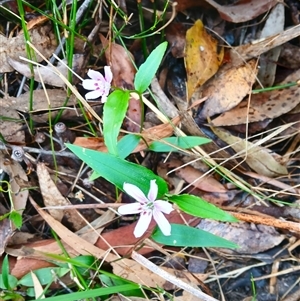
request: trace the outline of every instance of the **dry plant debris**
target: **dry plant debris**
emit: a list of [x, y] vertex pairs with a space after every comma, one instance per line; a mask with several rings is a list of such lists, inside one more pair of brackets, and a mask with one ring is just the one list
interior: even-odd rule
[[[5, 32], [6, 18], [1, 19], [0, 36], [0, 136], [1, 218], [0, 224], [2, 267], [5, 255], [9, 255], [11, 274], [19, 279], [37, 269], [58, 266], [51, 254], [62, 255], [62, 249], [47, 231], [48, 226], [57, 234], [69, 257], [92, 255], [115, 275], [153, 289], [146, 298], [154, 300], [155, 288], [159, 287], [173, 295], [173, 300], [184, 301], [203, 300], [264, 300], [299, 301], [300, 207], [299, 173], [300, 121], [300, 5], [294, 0], [279, 1], [267, 0], [240, 1], [186, 0], [179, 0], [177, 5], [169, 6], [162, 1], [153, 9], [151, 4], [121, 1], [119, 11], [112, 5], [109, 13], [105, 13], [106, 7], [90, 5], [95, 11], [88, 11], [86, 22], [77, 27], [61, 26], [64, 20], [57, 20], [58, 33], [48, 18], [33, 15], [27, 25], [30, 43], [35, 49], [35, 55], [30, 58], [25, 40], [26, 35], [19, 24]], [[134, 90], [137, 69], [161, 39], [169, 41], [169, 48], [151, 85], [151, 93], [145, 92], [141, 98], [132, 91], [119, 140], [129, 133], [141, 138], [127, 157], [131, 161], [153, 170], [167, 182], [171, 192], [198, 196], [237, 217], [241, 222], [234, 224], [201, 219], [177, 210], [166, 216], [171, 223], [190, 225], [217, 235], [238, 244], [238, 249], [205, 248], [204, 249], [171, 247], [154, 244], [149, 238], [156, 224], [152, 221], [148, 230], [140, 239], [132, 235], [137, 222], [134, 218], [120, 220], [117, 213], [119, 202], [132, 202], [124, 193], [117, 194], [113, 186], [102, 178], [90, 179], [92, 171], [65, 148], [65, 142], [102, 152], [110, 151], [102, 136], [103, 104], [98, 100], [87, 102], [81, 82], [90, 68], [102, 72], [103, 66], [110, 66], [113, 74], [113, 89]], [[156, 142], [175, 135], [195, 135], [212, 139], [211, 144], [173, 152], [154, 153], [151, 148]], [[17, 211], [23, 218], [23, 225], [19, 228], [7, 218], [9, 213]], [[43, 293], [43, 286], [35, 275], [34, 286], [36, 293]], [[65, 45], [77, 29], [73, 51]], [[76, 281], [69, 275], [63, 284], [72, 287]], [[143, 22], [136, 26], [143, 12], [148, 12]], [[14, 4], [10, 4], [16, 14], [20, 13]], [[161, 23], [150, 24], [156, 17]], [[64, 130], [54, 129], [58, 123]], [[132, 17], [126, 17], [129, 11], [133, 11]]]

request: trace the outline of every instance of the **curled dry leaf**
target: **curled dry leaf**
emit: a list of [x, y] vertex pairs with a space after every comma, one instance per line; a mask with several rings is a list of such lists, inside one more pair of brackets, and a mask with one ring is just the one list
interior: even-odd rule
[[218, 42], [212, 36], [207, 33], [201, 20], [197, 20], [193, 26], [187, 31], [186, 36], [185, 63], [187, 75], [187, 90], [188, 100], [192, 95], [196, 88], [201, 86], [217, 72], [221, 63], [223, 59], [223, 48], [218, 49]]
[[[40, 82], [57, 87], [64, 87], [65, 85], [62, 79], [58, 76], [58, 72], [66, 78], [68, 78], [68, 74], [67, 61], [63, 60], [62, 62], [58, 62], [57, 67], [56, 65], [54, 69], [51, 65], [43, 66], [37, 66], [33, 67], [34, 71], [34, 77], [35, 81]], [[7, 60], [10, 65], [17, 71], [23, 75], [29, 78], [31, 77], [31, 71], [28, 63], [24, 63], [9, 57], [8, 56]], [[73, 57], [72, 69], [75, 73], [79, 73], [81, 69], [84, 62], [84, 56], [81, 54], [75, 54]], [[78, 78], [75, 76], [73, 76], [73, 80], [78, 81]]]
[[230, 132], [224, 130], [220, 128], [213, 128], [214, 133], [221, 139], [227, 143], [232, 148], [238, 153], [238, 155], [245, 159], [246, 163], [257, 173], [271, 178], [276, 176], [288, 174], [287, 168], [276, 161], [274, 157], [270, 154], [268, 150], [262, 147], [250, 142], [235, 136], [231, 135]]
[[255, 81], [256, 77], [256, 70], [255, 61], [253, 60], [248, 63], [244, 65], [237, 68], [232, 68], [223, 72], [220, 70], [217, 75], [203, 86], [202, 91], [202, 97], [208, 97], [204, 104], [201, 110], [196, 116], [201, 120], [206, 120], [206, 118], [218, 114], [222, 113], [231, 109], [241, 102], [246, 95], [250, 93], [252, 86]]
[[[7, 38], [0, 34], [0, 73], [9, 72], [14, 70], [12, 66], [8, 63], [8, 56], [13, 60], [19, 61], [19, 56], [27, 57], [26, 50], [26, 45], [24, 42], [25, 38], [23, 32], [16, 37], [11, 38]], [[52, 29], [50, 25], [48, 25], [41, 27], [35, 27], [29, 31], [30, 39], [32, 44], [47, 58], [51, 56], [55, 50], [56, 46], [56, 42], [54, 34], [52, 33]], [[36, 57], [37, 63], [43, 60], [37, 53]]]
[[236, 4], [225, 6], [226, 5], [221, 5], [216, 2], [212, 0], [204, 0], [218, 10], [221, 17], [225, 20], [230, 22], [237, 23], [249, 21], [266, 12], [279, 2], [276, 0], [266, 0], [262, 1], [260, 0], [244, 1], [240, 1]]

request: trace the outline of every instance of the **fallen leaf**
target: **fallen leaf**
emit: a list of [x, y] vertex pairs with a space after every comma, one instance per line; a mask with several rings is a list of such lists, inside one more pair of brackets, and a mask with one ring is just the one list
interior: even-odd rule
[[0, 99], [0, 131], [5, 140], [10, 143], [20, 145], [24, 145], [25, 143], [25, 134], [23, 130], [20, 130], [21, 126], [22, 125], [18, 122], [20, 119], [20, 117], [15, 108], [12, 108], [12, 104], [10, 104], [10, 106], [6, 108], [2, 106], [3, 99]]
[[182, 23], [178, 23], [172, 22], [166, 29], [166, 39], [169, 43], [172, 55], [176, 58], [180, 58], [184, 57], [184, 51], [186, 43], [186, 30], [183, 24]]
[[13, 236], [14, 230], [12, 226], [12, 223], [9, 218], [5, 218], [1, 220], [0, 221], [0, 256], [2, 256], [5, 251], [7, 244], [10, 238]]
[[286, 43], [282, 45], [280, 56], [279, 59], [280, 66], [281, 65], [287, 68], [294, 69], [299, 69], [300, 67], [300, 47], [296, 45], [290, 43]]
[[[111, 67], [113, 75], [113, 84], [118, 87], [128, 89], [134, 89], [134, 78], [136, 70], [133, 64], [134, 58], [131, 53], [127, 50], [125, 50], [122, 46], [115, 43], [110, 44], [108, 40], [100, 33], [100, 38], [103, 45], [105, 49], [105, 54], [107, 62]], [[131, 97], [129, 101], [128, 109], [127, 114], [128, 118], [125, 123], [126, 129], [131, 132], [140, 132], [142, 121], [142, 105], [140, 99]]]
[[[138, 145], [132, 152], [133, 153], [139, 152], [148, 148], [152, 141], [156, 141], [170, 136], [173, 134], [174, 128], [179, 122], [179, 118], [175, 118], [177, 119], [172, 120], [172, 124], [161, 124], [145, 130], [138, 135], [144, 139], [141, 139]], [[107, 148], [105, 145], [103, 138], [99, 137], [95, 138], [96, 137], [76, 137], [76, 138], [73, 144], [87, 148], [104, 152], [107, 152]]]
[[220, 128], [213, 128], [214, 133], [220, 138], [233, 148], [240, 157], [244, 158], [247, 164], [256, 172], [265, 176], [272, 177], [276, 177], [280, 175], [288, 174], [287, 168], [274, 159], [274, 157], [270, 154], [268, 150], [262, 147], [250, 142], [235, 136], [231, 135], [230, 132], [224, 130]]
[[[67, 65], [67, 61], [65, 59], [58, 63], [55, 69], [50, 65], [42, 66], [33, 66], [34, 73], [34, 77], [35, 81], [57, 87], [65, 87], [65, 84], [62, 79], [58, 76], [57, 72], [60, 72], [64, 77], [68, 78], [68, 74], [69, 70]], [[8, 57], [7, 60], [10, 65], [17, 71], [26, 77], [31, 78], [32, 74], [28, 63], [21, 62], [12, 58]], [[73, 58], [72, 69], [75, 73], [79, 73], [83, 65], [84, 61], [84, 56], [81, 54], [74, 54]], [[73, 82], [75, 83], [80, 80], [75, 76], [73, 76]]]
[[204, 104], [201, 110], [197, 113], [197, 117], [201, 120], [206, 120], [206, 118], [218, 114], [222, 113], [231, 109], [237, 105], [242, 101], [245, 96], [251, 92], [252, 86], [256, 79], [256, 70], [255, 61], [253, 60], [246, 64], [237, 68], [232, 68], [223, 72], [219, 71], [217, 75], [203, 86], [202, 91], [202, 97], [208, 97]]
[[174, 160], [169, 161], [166, 165], [171, 168], [176, 168], [175, 174], [184, 180], [188, 183], [199, 189], [203, 191], [209, 192], [222, 193], [227, 192], [227, 189], [214, 178], [210, 175], [206, 175], [202, 172], [189, 165], [185, 166], [181, 166], [184, 164], [181, 161], [173, 159]]
[[[165, 288], [170, 285], [168, 281], [163, 278], [155, 273], [147, 269], [133, 260], [127, 259], [123, 259], [115, 263], [113, 262], [110, 264], [112, 265], [114, 274], [139, 284], [145, 285], [149, 287], [160, 287]], [[164, 267], [158, 267], [173, 276], [184, 281], [185, 282], [191, 285], [197, 285], [198, 283], [197, 277], [200, 281], [204, 281], [207, 277], [205, 274], [201, 274], [195, 273], [191, 274], [190, 272], [182, 270], [176, 270], [172, 268]]]
[[10, 160], [9, 164], [6, 163], [5, 154], [0, 150], [0, 169], [6, 173], [9, 177], [9, 181], [11, 190], [11, 197], [14, 208], [16, 210], [22, 215], [27, 203], [29, 192], [27, 187], [25, 187], [24, 183], [28, 183], [28, 178], [26, 173], [24, 169], [20, 163], [14, 160]]
[[223, 59], [223, 48], [218, 49], [218, 44], [217, 40], [207, 33], [201, 20], [197, 20], [193, 26], [187, 31], [186, 36], [185, 63], [187, 75], [187, 91], [188, 99], [191, 97], [197, 87], [201, 86], [217, 72], [221, 63]]
[[[64, 104], [66, 100], [67, 96], [66, 91], [59, 89], [47, 89], [47, 96], [44, 90], [34, 90], [32, 94], [33, 96], [33, 109], [31, 112], [43, 111], [47, 111], [50, 109], [56, 109], [61, 108]], [[23, 112], [29, 112], [29, 102], [30, 92], [26, 92], [18, 97], [9, 97], [0, 99], [0, 105], [5, 108], [9, 108], [13, 105], [14, 109]], [[76, 104], [76, 97], [71, 95], [69, 102], [70, 106]], [[0, 113], [2, 114], [2, 110]], [[48, 95], [48, 100], [47, 98]], [[49, 98], [49, 103], [48, 101]]]
[[243, 101], [234, 108], [222, 114], [216, 118], [211, 121], [214, 126], [226, 126], [243, 124], [261, 121], [268, 119], [273, 119], [287, 113], [297, 106], [300, 102], [300, 87], [294, 86], [289, 88], [256, 94], [252, 95], [250, 101], [247, 99]]
[[[10, 72], [14, 70], [12, 66], [8, 63], [8, 57], [16, 61], [20, 61], [19, 57], [27, 57], [26, 48], [26, 43], [24, 43], [25, 38], [23, 33], [21, 33], [16, 37], [10, 38], [0, 35], [0, 73]], [[48, 25], [41, 27], [35, 27], [29, 31], [30, 39], [32, 44], [47, 58], [51, 56], [55, 50], [57, 44], [55, 38], [54, 34], [52, 33], [52, 29], [50, 25]], [[41, 62], [43, 59], [36, 53], [36, 58], [37, 62]]]
[[259, 0], [243, 1], [239, 1], [239, 3], [227, 6], [218, 4], [218, 3], [212, 0], [204, 0], [218, 10], [219, 14], [224, 20], [235, 23], [246, 22], [252, 20], [258, 16], [270, 10], [274, 6], [279, 2], [276, 0], [265, 0], [263, 1]]
[[105, 49], [105, 55], [108, 65], [110, 65], [113, 75], [113, 85], [122, 88], [129, 89], [133, 89], [134, 78], [136, 70], [133, 64], [134, 58], [130, 52], [126, 50], [120, 45], [115, 43], [111, 43], [100, 33], [100, 39]]
[[[59, 206], [70, 205], [70, 203], [67, 199], [62, 196], [57, 187], [51, 178], [49, 173], [44, 163], [38, 163], [36, 171], [38, 176], [40, 188], [43, 198], [45, 207], [52, 206]], [[81, 217], [76, 209], [48, 209], [49, 212], [56, 220], [61, 221], [65, 217], [69, 223], [73, 226], [73, 228], [77, 230], [82, 228], [86, 224], [82, 217]]]
[[228, 68], [236, 66], [243, 65], [245, 61], [247, 61], [253, 58], [257, 58], [262, 54], [293, 39], [300, 35], [300, 24], [299, 24], [279, 33], [280, 34], [273, 35], [269, 37], [252, 41], [249, 43], [234, 47], [230, 49], [229, 54], [230, 60], [228, 64]]
[[228, 224], [206, 219], [202, 219], [197, 228], [204, 230], [233, 242], [239, 245], [239, 247], [233, 251], [229, 249], [222, 249], [222, 251], [228, 254], [236, 253], [243, 254], [256, 254], [270, 249], [280, 244], [285, 238], [285, 236], [278, 233], [274, 228], [270, 226], [250, 224], [242, 222], [236, 223], [232, 223]]

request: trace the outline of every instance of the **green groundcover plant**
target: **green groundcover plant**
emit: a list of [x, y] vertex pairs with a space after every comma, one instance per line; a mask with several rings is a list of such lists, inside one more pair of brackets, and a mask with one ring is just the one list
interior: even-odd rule
[[[87, 149], [67, 143], [68, 148], [93, 169], [92, 179], [101, 176], [135, 199], [138, 202], [121, 206], [118, 210], [120, 214], [141, 214], [134, 231], [135, 237], [140, 237], [144, 234], [153, 218], [158, 226], [153, 232], [152, 237], [155, 241], [168, 245], [182, 246], [215, 247], [236, 248], [237, 245], [224, 239], [204, 231], [183, 225], [170, 224], [165, 215], [169, 214], [174, 210], [173, 204], [185, 212], [198, 217], [207, 218], [228, 222], [237, 222], [236, 218], [213, 205], [198, 197], [189, 194], [175, 195], [169, 194], [167, 183], [161, 178], [145, 167], [130, 162], [125, 159], [139, 142], [140, 136], [133, 134], [128, 134], [118, 141], [119, 132], [126, 114], [131, 92], [139, 93], [141, 100], [143, 94], [149, 86], [159, 66], [167, 47], [166, 41], [155, 48], [144, 63], [140, 67], [136, 74], [134, 82], [135, 91], [116, 89], [109, 94], [111, 88], [112, 74], [110, 66], [105, 66], [105, 77], [100, 72], [89, 70], [88, 75], [90, 79], [83, 80], [83, 87], [90, 91], [85, 95], [86, 99], [93, 99], [101, 97], [104, 104], [103, 117], [103, 137], [108, 150], [107, 153]], [[177, 149], [185, 149], [210, 142], [205, 137], [172, 137], [157, 141], [150, 147], [152, 151], [162, 152], [177, 151]]]

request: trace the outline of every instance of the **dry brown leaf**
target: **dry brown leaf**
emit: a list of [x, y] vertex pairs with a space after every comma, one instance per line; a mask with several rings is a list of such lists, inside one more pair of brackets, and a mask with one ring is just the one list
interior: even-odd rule
[[100, 33], [100, 38], [104, 48], [105, 48], [105, 57], [109, 66], [110, 64], [113, 75], [113, 84], [118, 87], [128, 89], [133, 89], [134, 78], [136, 70], [133, 64], [134, 59], [131, 53], [125, 50], [121, 45], [114, 43], [109, 44], [109, 41]]
[[[176, 126], [179, 122], [179, 118], [175, 118], [177, 119], [172, 120], [172, 124], [161, 124], [145, 130], [139, 135], [144, 138], [141, 139], [138, 145], [132, 152], [133, 153], [139, 152], [148, 148], [148, 146], [152, 141], [156, 141], [161, 139], [172, 135], [174, 130], [174, 126]], [[101, 151], [107, 152], [107, 147], [105, 146], [103, 138], [99, 137], [100, 138], [90, 137], [76, 137], [74, 144], [80, 146], [91, 149]]]
[[[113, 75], [113, 84], [118, 87], [128, 89], [134, 89], [134, 78], [136, 70], [133, 64], [134, 59], [131, 53], [125, 50], [122, 46], [115, 43], [109, 44], [109, 41], [100, 33], [100, 38], [103, 45], [105, 49], [105, 54], [107, 62], [111, 67]], [[129, 104], [127, 113], [128, 119], [125, 124], [127, 130], [131, 132], [140, 132], [141, 125], [142, 121], [142, 105], [140, 99], [136, 99], [131, 97], [129, 101]]]
[[[34, 77], [35, 81], [50, 85], [57, 87], [65, 87], [65, 83], [62, 80], [57, 74], [59, 71], [64, 77], [68, 78], [68, 74], [69, 70], [67, 66], [67, 62], [68, 61], [64, 60], [58, 63], [55, 70], [51, 65], [41, 66], [33, 66], [34, 73]], [[7, 60], [10, 65], [17, 71], [23, 75], [29, 78], [33, 75], [32, 74], [28, 63], [21, 62], [12, 58], [8, 57]], [[79, 73], [82, 68], [84, 61], [84, 56], [81, 54], [74, 54], [73, 58], [72, 69], [75, 73]], [[78, 82], [78, 78], [75, 76], [73, 76], [73, 83]]]
[[[69, 201], [63, 197], [55, 184], [51, 178], [49, 173], [44, 163], [38, 163], [36, 171], [38, 176], [40, 188], [43, 198], [45, 206], [59, 206], [70, 205]], [[81, 228], [86, 225], [83, 219], [79, 214], [77, 210], [73, 209], [63, 209], [65, 210], [57, 209], [48, 209], [49, 212], [56, 220], [61, 221], [64, 216], [69, 223], [73, 226], [73, 228], [77, 230]]]
[[204, 0], [208, 3], [217, 9], [221, 17], [225, 20], [230, 22], [237, 23], [249, 21], [266, 12], [279, 2], [276, 0], [265, 0], [263, 1], [259, 0], [243, 1], [239, 1], [239, 3], [227, 6], [218, 4], [218, 3], [212, 0]]
[[233, 242], [239, 245], [239, 247], [233, 251], [229, 249], [222, 249], [223, 252], [227, 253], [252, 254], [263, 252], [270, 249], [279, 244], [284, 240], [285, 236], [278, 233], [274, 228], [270, 226], [250, 224], [242, 222], [236, 223], [223, 223], [211, 220], [202, 219], [197, 228], [204, 230]]
[[238, 105], [234, 108], [222, 114], [216, 118], [211, 121], [214, 126], [226, 126], [243, 124], [261, 121], [268, 119], [273, 119], [282, 115], [290, 111], [297, 106], [300, 102], [300, 87], [295, 86], [281, 90], [276, 90], [252, 95], [251, 98], [249, 108], [248, 107], [248, 100], [244, 100]]
[[11, 196], [15, 211], [16, 210], [22, 215], [23, 212], [26, 206], [29, 193], [27, 187], [24, 187], [24, 183], [28, 182], [28, 178], [26, 173], [20, 163], [14, 160], [11, 160], [9, 165], [5, 163], [5, 155], [0, 150], [0, 169], [6, 173], [9, 177], [9, 182], [11, 186], [11, 192], [12, 190]]
[[[170, 285], [166, 280], [137, 263], [138, 262], [128, 259], [124, 259], [115, 263], [113, 262], [110, 264], [113, 266], [113, 270], [114, 274], [137, 283], [151, 287], [156, 287], [158, 286], [163, 288]], [[198, 284], [196, 277], [203, 281], [208, 277], [204, 274], [191, 274], [190, 272], [181, 270], [176, 270], [172, 268], [160, 267], [162, 269], [172, 275], [190, 284]]]
[[14, 231], [11, 220], [9, 218], [5, 218], [5, 219], [0, 220], [0, 256], [2, 256], [5, 251], [8, 241], [13, 235]]
[[11, 103], [9, 107], [3, 107], [2, 104], [4, 100], [1, 97], [0, 102], [0, 132], [7, 142], [14, 144], [21, 145], [25, 144], [25, 135], [24, 131], [20, 130], [21, 126], [21, 124], [17, 122], [20, 118], [20, 117], [15, 108], [12, 108], [12, 104]]
[[187, 92], [188, 100], [192, 95], [196, 88], [201, 86], [217, 72], [221, 63], [223, 59], [223, 48], [218, 50], [218, 42], [212, 36], [207, 33], [201, 20], [197, 20], [193, 26], [187, 31], [186, 36], [185, 63], [187, 75]]
[[231, 133], [220, 128], [213, 128], [214, 133], [221, 139], [227, 143], [232, 148], [239, 154], [237, 155], [244, 157], [247, 164], [256, 172], [263, 175], [271, 178], [276, 177], [280, 175], [288, 174], [287, 168], [275, 160], [268, 150], [262, 147], [240, 138], [232, 135]]
[[228, 67], [238, 66], [244, 64], [244, 62], [250, 60], [250, 59], [259, 57], [261, 54], [266, 52], [275, 47], [283, 44], [299, 36], [300, 34], [300, 24], [287, 29], [276, 35], [271, 36], [267, 38], [252, 41], [250, 43], [234, 47], [230, 50], [230, 57], [231, 59], [228, 65]]
[[203, 107], [197, 117], [202, 120], [206, 120], [206, 118], [214, 115], [222, 113], [231, 109], [241, 102], [246, 95], [250, 93], [252, 86], [255, 81], [256, 77], [256, 70], [255, 61], [253, 60], [248, 63], [244, 65], [237, 68], [232, 68], [223, 72], [219, 71], [217, 75], [203, 86], [202, 91], [202, 97], [207, 97]]
[[[59, 89], [47, 89], [47, 94], [49, 98], [50, 104], [49, 104], [44, 90], [33, 90], [33, 112], [42, 110], [45, 111], [49, 109], [61, 108], [65, 102], [67, 97], [66, 91]], [[25, 92], [27, 93], [22, 94], [18, 97], [9, 97], [0, 99], [0, 105], [5, 108], [9, 108], [13, 106], [15, 110], [18, 110], [22, 112], [29, 112], [29, 100], [30, 92]], [[76, 97], [71, 96], [69, 102], [70, 105], [74, 105], [76, 102]], [[3, 111], [1, 110], [0, 114], [2, 115]]]
[[227, 189], [214, 178], [210, 175], [205, 175], [204, 177], [204, 173], [199, 170], [198, 170], [193, 167], [188, 165], [186, 166], [181, 166], [184, 164], [180, 161], [174, 159], [167, 163], [168, 168], [169, 167], [174, 168], [180, 167], [176, 170], [176, 175], [180, 177], [186, 181], [186, 182], [203, 191], [221, 193], [227, 192]]
[[172, 55], [176, 58], [180, 58], [184, 57], [184, 52], [186, 41], [186, 37], [185, 39], [186, 34], [186, 30], [182, 23], [180, 23], [172, 22], [166, 29], [166, 39], [169, 43], [171, 50]]
[[76, 234], [80, 236], [80, 237], [93, 244], [97, 243], [96, 242], [99, 238], [101, 233], [104, 229], [105, 225], [110, 224], [108, 223], [112, 222], [115, 217], [115, 213], [110, 210], [106, 210], [102, 215], [85, 226], [76, 232]]
[[[0, 73], [9, 72], [14, 70], [12, 66], [8, 63], [8, 57], [14, 60], [20, 61], [19, 56], [27, 57], [26, 48], [25, 38], [23, 32], [16, 37], [12, 38], [7, 38], [0, 34]], [[45, 26], [31, 29], [29, 32], [31, 43], [47, 58], [51, 56], [55, 50], [56, 46], [56, 42], [51, 26], [47, 25]], [[36, 57], [37, 63], [43, 60], [37, 53]]]
[[290, 43], [286, 43], [282, 45], [281, 51], [279, 59], [280, 65], [292, 69], [299, 69], [300, 67], [300, 47], [292, 44]]

